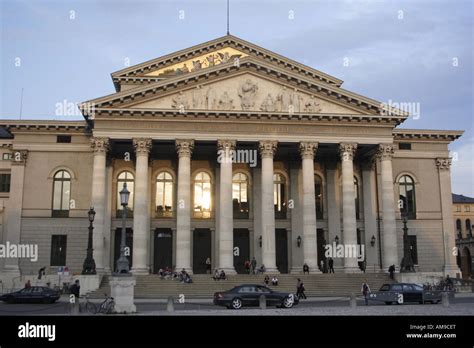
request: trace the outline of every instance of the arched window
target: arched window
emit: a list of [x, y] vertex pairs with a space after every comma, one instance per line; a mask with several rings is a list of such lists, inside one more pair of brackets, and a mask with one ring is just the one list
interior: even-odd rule
[[286, 197], [285, 193], [286, 185], [285, 177], [279, 173], [275, 173], [273, 177], [274, 183], [274, 202], [275, 218], [280, 219], [286, 219]]
[[457, 219], [456, 222], [456, 229], [458, 238], [461, 239], [462, 237], [462, 224], [461, 219]]
[[194, 216], [198, 218], [211, 218], [211, 204], [212, 206], [211, 197], [211, 179], [209, 174], [205, 172], [199, 172], [194, 179]]
[[416, 218], [415, 190], [414, 180], [409, 175], [402, 175], [399, 180], [399, 197], [400, 211], [402, 214], [407, 216], [407, 218], [412, 219]]
[[120, 196], [120, 192], [123, 188], [123, 184], [126, 183], [127, 185], [127, 189], [130, 193], [127, 209], [127, 216], [129, 217], [133, 216], [134, 200], [134, 175], [128, 171], [124, 171], [119, 174], [117, 182], [117, 188], [116, 192], [117, 200], [117, 217], [122, 217], [123, 206], [121, 205]]
[[234, 218], [241, 219], [248, 219], [249, 217], [248, 189], [248, 179], [246, 174], [242, 173], [236, 173], [233, 177], [232, 189], [233, 207], [233, 214]]
[[355, 207], [356, 219], [359, 219], [360, 217], [359, 202], [359, 187], [358, 180], [354, 175], [354, 189]]
[[466, 229], [466, 233], [468, 236], [472, 236], [472, 230], [471, 221], [470, 219], [466, 219], [465, 223]]
[[53, 181], [53, 196], [52, 217], [67, 217], [69, 216], [71, 188], [71, 175], [65, 170], [59, 170], [54, 174]]
[[156, 193], [155, 200], [157, 215], [159, 217], [173, 217], [173, 178], [171, 174], [165, 171], [158, 174], [156, 180]]
[[322, 180], [320, 176], [319, 175], [315, 175], [314, 179], [315, 185], [315, 196], [316, 214], [316, 218], [319, 219], [323, 219], [323, 214], [324, 210], [323, 203], [323, 189]]

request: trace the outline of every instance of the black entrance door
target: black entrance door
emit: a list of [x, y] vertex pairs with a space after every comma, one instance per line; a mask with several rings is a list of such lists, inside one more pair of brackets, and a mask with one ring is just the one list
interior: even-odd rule
[[[113, 268], [115, 271], [116, 269], [116, 263], [120, 255], [121, 233], [122, 229], [118, 227], [115, 231], [114, 255]], [[127, 258], [129, 262], [130, 269], [132, 268], [133, 252], [133, 231], [131, 228], [127, 228], [126, 231], [126, 247], [130, 248], [128, 249], [130, 254]]]
[[[327, 268], [324, 245], [325, 241], [324, 234], [324, 230], [322, 229], [317, 229], [317, 256], [318, 266], [321, 270], [322, 272], [326, 272]], [[321, 259], [322, 261], [323, 259], [324, 263], [323, 269], [321, 269]]]
[[166, 267], [173, 268], [172, 259], [172, 252], [173, 246], [172, 229], [159, 229], [159, 228], [155, 230], [154, 239], [154, 273], [158, 273], [159, 269], [165, 269]]
[[250, 250], [249, 237], [249, 233], [248, 229], [234, 229], [234, 248], [233, 252], [234, 256], [234, 268], [238, 274], [245, 274], [245, 266], [244, 268], [245, 261], [250, 260]]
[[275, 232], [276, 259], [276, 265], [280, 273], [288, 273], [288, 252], [287, 233], [286, 229], [276, 229]]
[[211, 258], [211, 233], [210, 229], [195, 229], [193, 235], [193, 274], [205, 274], [207, 269], [206, 262], [207, 258]]

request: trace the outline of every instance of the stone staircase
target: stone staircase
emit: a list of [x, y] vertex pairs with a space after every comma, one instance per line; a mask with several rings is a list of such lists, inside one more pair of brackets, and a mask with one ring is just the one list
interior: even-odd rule
[[[181, 294], [184, 294], [186, 298], [193, 298], [212, 299], [214, 292], [228, 290], [237, 285], [244, 284], [263, 284], [264, 275], [240, 275], [228, 276], [228, 279], [224, 281], [214, 281], [210, 275], [199, 274], [192, 276], [193, 280], [193, 284], [185, 284], [169, 279], [161, 279], [156, 275], [145, 275], [136, 277], [135, 298], [163, 299], [172, 296], [176, 298]], [[373, 292], [378, 290], [384, 283], [393, 283], [386, 274], [381, 273], [351, 274], [338, 273], [334, 274], [320, 274], [312, 275], [290, 274], [281, 274], [277, 276], [279, 280], [279, 285], [275, 287], [271, 286], [268, 287], [287, 292], [296, 292], [297, 277], [304, 282], [306, 290], [305, 292], [308, 297], [325, 296], [349, 296], [353, 291], [356, 295], [360, 294], [361, 285], [366, 278]], [[110, 294], [110, 289], [108, 277], [104, 275], [100, 288], [90, 294], [90, 298], [103, 298], [105, 294]]]

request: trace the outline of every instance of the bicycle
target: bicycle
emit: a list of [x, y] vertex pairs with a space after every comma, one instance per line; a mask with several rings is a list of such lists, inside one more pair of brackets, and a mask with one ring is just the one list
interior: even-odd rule
[[95, 304], [89, 301], [89, 298], [86, 294], [84, 297], [86, 301], [84, 304], [84, 302], [80, 303], [79, 308], [79, 312], [83, 313], [96, 314], [97, 312], [97, 308]]
[[105, 299], [100, 305], [98, 310], [97, 313], [107, 314], [111, 314], [114, 313], [115, 307], [115, 302], [113, 297], [110, 297], [105, 294], [106, 298]]

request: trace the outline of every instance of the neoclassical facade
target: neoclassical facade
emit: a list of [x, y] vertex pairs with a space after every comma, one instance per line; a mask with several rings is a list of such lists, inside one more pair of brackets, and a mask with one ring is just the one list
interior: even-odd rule
[[230, 273], [243, 273], [244, 261], [254, 258], [270, 272], [301, 272], [305, 262], [313, 273], [320, 272], [321, 261], [326, 262], [325, 245], [364, 245], [363, 261], [354, 257], [334, 258], [336, 269], [341, 272], [384, 271], [392, 264], [399, 266], [403, 253], [402, 214], [408, 218], [410, 249], [418, 272], [455, 275], [459, 270], [452, 250], [455, 245], [452, 212], [449, 143], [461, 136], [462, 131], [398, 129], [409, 114], [341, 88], [343, 81], [235, 37], [230, 35], [112, 73], [115, 93], [80, 104], [84, 121], [2, 121], [0, 217], [2, 242], [38, 244], [39, 260], [6, 258], [0, 260], [1, 274], [32, 274], [45, 265], [52, 273], [58, 266], [68, 266], [72, 272], [79, 273], [86, 254], [88, 230], [87, 212], [92, 205], [95, 210], [93, 249], [97, 269], [105, 274], [114, 270], [119, 251], [122, 210], [119, 193], [125, 182], [131, 194], [126, 225], [131, 267], [135, 274], [156, 273], [160, 267], [174, 267], [204, 274], [208, 257], [213, 267], [223, 269]]

